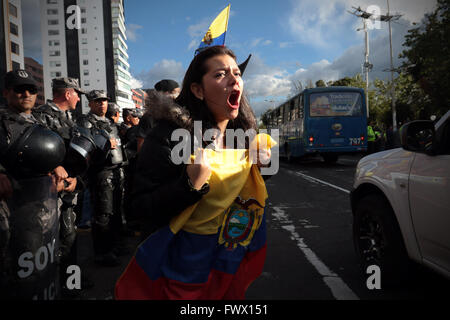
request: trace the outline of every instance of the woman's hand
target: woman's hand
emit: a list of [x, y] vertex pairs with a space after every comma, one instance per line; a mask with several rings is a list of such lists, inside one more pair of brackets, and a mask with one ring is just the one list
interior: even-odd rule
[[209, 178], [211, 174], [211, 168], [207, 160], [206, 153], [206, 149], [198, 149], [195, 154], [195, 160], [193, 164], [187, 164], [186, 171], [188, 176], [193, 186], [196, 190], [200, 190], [205, 183], [206, 183]]
[[267, 167], [269, 167], [271, 159], [271, 149], [259, 149], [257, 155], [257, 163], [258, 168]]

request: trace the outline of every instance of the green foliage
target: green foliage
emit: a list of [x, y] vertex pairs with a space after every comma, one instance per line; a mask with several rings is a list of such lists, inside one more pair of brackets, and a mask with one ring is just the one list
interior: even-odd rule
[[326, 87], [326, 83], [322, 80], [318, 80], [317, 82], [316, 80], [316, 84], [315, 82], [316, 87]]
[[403, 45], [408, 48], [403, 51], [400, 57], [406, 58], [402, 66], [403, 71], [412, 77], [413, 82], [418, 84], [418, 88], [412, 88], [414, 93], [419, 92], [426, 97], [414, 105], [414, 114], [429, 118], [433, 113], [438, 116], [442, 115], [449, 110], [450, 102], [450, 22], [450, 0], [438, 0], [437, 9], [432, 13], [425, 16], [421, 25], [408, 31]]

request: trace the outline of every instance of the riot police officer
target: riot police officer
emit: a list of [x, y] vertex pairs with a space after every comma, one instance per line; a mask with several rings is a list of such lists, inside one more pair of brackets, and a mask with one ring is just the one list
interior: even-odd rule
[[93, 90], [86, 94], [89, 102], [90, 112], [80, 117], [77, 122], [79, 126], [86, 128], [92, 131], [94, 136], [106, 138], [104, 148], [100, 148], [89, 168], [87, 173], [93, 211], [92, 235], [95, 255], [95, 262], [104, 266], [116, 266], [121, 263], [114, 251], [114, 231], [113, 227], [114, 203], [114, 183], [117, 179], [115, 175], [117, 171], [113, 171], [113, 167], [123, 160], [115, 160], [110, 153], [118, 154], [118, 141], [112, 132], [113, 131], [110, 120], [105, 117], [108, 107], [109, 98], [104, 90]]
[[[71, 111], [75, 110], [78, 102], [80, 101], [80, 95], [84, 93], [79, 86], [78, 79], [72, 78], [56, 78], [52, 80], [52, 88], [53, 100], [47, 100], [47, 103], [38, 107], [33, 109], [33, 115], [48, 126], [47, 127], [62, 137], [66, 146], [66, 150], [69, 150], [71, 141], [76, 128], [76, 124], [72, 119]], [[76, 227], [76, 217], [75, 209], [78, 199], [78, 194], [83, 188], [83, 182], [81, 176], [75, 177], [76, 173], [71, 170], [70, 162], [71, 154], [67, 152], [64, 166], [69, 176], [66, 180], [67, 184], [63, 191], [59, 193], [59, 197], [61, 205], [60, 209], [61, 213], [60, 220], [60, 235], [61, 239], [59, 253], [61, 260], [61, 277], [62, 293], [71, 295], [79, 292], [77, 291], [70, 291], [65, 288], [66, 279], [68, 276], [66, 270], [68, 266], [77, 264]], [[82, 289], [93, 285], [83, 274]]]
[[[139, 125], [140, 119], [143, 115], [142, 110], [137, 109], [123, 109], [122, 118], [123, 116], [123, 121], [120, 126], [120, 134], [128, 160], [128, 164], [125, 168], [125, 186], [124, 205], [124, 209], [128, 227], [131, 227], [132, 223], [130, 214], [131, 208], [131, 197], [134, 175], [136, 170], [137, 154], [137, 140], [139, 129]], [[131, 230], [127, 230], [127, 234], [131, 234]]]
[[[8, 298], [21, 299], [54, 299], [58, 297], [58, 272], [56, 250], [59, 246], [57, 192], [62, 190], [67, 174], [61, 166], [65, 155], [65, 146], [61, 137], [39, 123], [32, 113], [37, 95], [37, 85], [31, 76], [24, 70], [17, 70], [6, 73], [5, 86], [3, 93], [8, 105], [0, 108], [0, 160], [1, 170], [0, 177], [1, 217], [2, 261], [1, 279], [2, 289], [0, 293]], [[38, 264], [31, 261], [28, 257], [38, 257]]]
[[114, 247], [113, 252], [119, 256], [127, 254], [130, 252], [123, 239], [127, 232], [127, 221], [124, 210], [125, 182], [125, 172], [129, 164], [123, 141], [120, 135], [120, 125], [118, 124], [120, 117], [120, 108], [115, 102], [109, 102], [106, 116], [111, 122], [111, 131], [110, 135], [116, 139], [117, 143], [117, 148], [111, 151], [108, 162], [113, 173], [113, 183], [114, 187], [113, 194], [113, 224], [112, 222], [114, 233]]

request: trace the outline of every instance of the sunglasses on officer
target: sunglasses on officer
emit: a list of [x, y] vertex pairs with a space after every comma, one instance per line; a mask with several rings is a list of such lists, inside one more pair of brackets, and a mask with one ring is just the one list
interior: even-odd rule
[[28, 91], [31, 95], [37, 94], [38, 90], [37, 87], [36, 87], [32, 85], [21, 85], [19, 86], [15, 86], [13, 89], [14, 92], [18, 94], [22, 94], [26, 92], [24, 91]]

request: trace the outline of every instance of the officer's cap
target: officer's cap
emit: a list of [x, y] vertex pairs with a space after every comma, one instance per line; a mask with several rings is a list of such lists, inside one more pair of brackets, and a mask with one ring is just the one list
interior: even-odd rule
[[118, 112], [120, 112], [120, 108], [117, 104], [113, 102], [109, 102], [108, 105], [106, 116], [112, 116], [116, 114]]
[[110, 99], [108, 98], [107, 93], [103, 90], [91, 90], [87, 95], [88, 102], [89, 101], [94, 101], [100, 99], [105, 99], [109, 101]]
[[80, 88], [78, 79], [74, 78], [66, 77], [68, 78], [54, 78], [52, 81], [52, 88], [56, 89], [63, 88], [61, 89], [67, 88], [71, 88], [75, 89], [78, 93], [82, 94], [86, 93]]
[[5, 83], [5, 88], [10, 89], [8, 88], [12, 88], [23, 85], [29, 85], [33, 86], [37, 88], [37, 84], [35, 80], [33, 78], [26, 70], [18, 69], [19, 70], [14, 70], [7, 73], [6, 74], [4, 79]]

